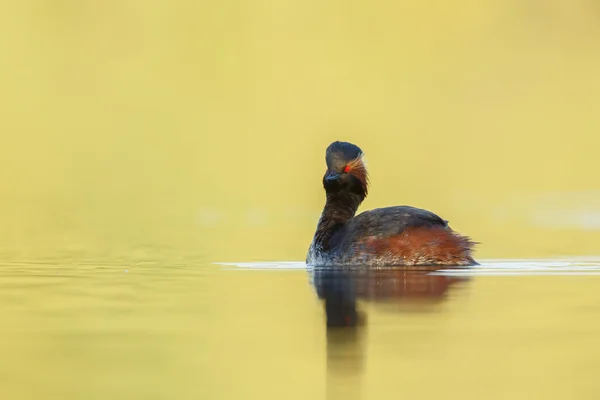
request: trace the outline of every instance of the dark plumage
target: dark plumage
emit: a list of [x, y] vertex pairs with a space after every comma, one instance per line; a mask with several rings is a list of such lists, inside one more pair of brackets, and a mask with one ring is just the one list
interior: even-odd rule
[[398, 265], [477, 265], [470, 255], [475, 243], [469, 238], [453, 231], [445, 220], [429, 211], [408, 206], [389, 207], [366, 211], [355, 217], [356, 211], [368, 193], [368, 175], [362, 158], [363, 153], [360, 148], [350, 143], [337, 141], [331, 144], [326, 151], [327, 170], [323, 179], [327, 199], [306, 259], [307, 264], [320, 266], [345, 265], [366, 265], [375, 266]]

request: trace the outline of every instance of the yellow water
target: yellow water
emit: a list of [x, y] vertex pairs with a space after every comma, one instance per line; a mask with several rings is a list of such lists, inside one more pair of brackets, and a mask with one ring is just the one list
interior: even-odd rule
[[373, 187], [361, 210], [403, 203], [429, 209], [448, 219], [453, 227], [481, 242], [476, 258], [574, 257], [600, 254], [599, 128], [600, 80], [599, 9], [585, 0], [511, 1], [257, 1], [125, 0], [112, 2], [36, 0], [0, 3], [0, 91], [0, 350], [0, 399], [157, 398], [377, 398], [420, 397], [584, 399], [597, 397], [596, 297], [598, 276], [477, 276], [448, 290], [448, 297], [416, 308], [365, 302], [366, 323], [351, 337], [326, 336], [322, 306], [303, 271], [226, 271], [214, 261], [303, 260], [323, 202], [324, 149], [332, 140], [349, 140], [361, 146], [367, 157]]
[[[568, 276], [452, 277], [400, 272], [382, 278], [362, 276], [361, 284], [355, 283], [362, 323], [356, 328], [327, 329], [324, 310], [304, 270], [269, 270], [227, 269], [204, 263], [201, 258], [147, 254], [148, 258], [115, 256], [111, 263], [104, 260], [49, 260], [3, 263], [0, 275], [0, 348], [4, 360], [0, 362], [1, 398], [6, 399], [198, 399], [279, 399], [395, 399], [399, 397], [482, 399], [596, 399], [600, 390], [597, 375], [600, 365], [598, 298], [599, 276], [582, 275]], [[559, 266], [549, 262], [546, 271]]]

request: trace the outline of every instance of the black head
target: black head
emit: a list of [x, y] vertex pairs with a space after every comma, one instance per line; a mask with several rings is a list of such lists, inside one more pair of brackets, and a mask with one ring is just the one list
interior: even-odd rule
[[326, 158], [327, 170], [323, 179], [324, 187], [327, 193], [344, 192], [352, 193], [366, 197], [368, 189], [368, 180], [366, 168], [362, 158], [363, 154], [362, 150], [357, 146], [351, 143], [337, 141], [330, 144], [326, 151]]
[[337, 141], [330, 144], [326, 150], [326, 163], [329, 170], [339, 172], [339, 173], [343, 172], [345, 167], [348, 163], [361, 157], [363, 154], [362, 150], [357, 146], [351, 143]]

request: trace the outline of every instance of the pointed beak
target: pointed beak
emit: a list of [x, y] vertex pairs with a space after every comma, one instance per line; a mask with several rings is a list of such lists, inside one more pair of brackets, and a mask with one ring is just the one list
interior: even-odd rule
[[338, 174], [334, 172], [331, 172], [325, 176], [323, 180], [323, 184], [326, 190], [336, 190], [336, 189], [341, 187], [342, 179], [342, 177]]
[[336, 182], [340, 180], [341, 178], [342, 177], [338, 174], [334, 172], [332, 172], [326, 176], [325, 180], [330, 183]]

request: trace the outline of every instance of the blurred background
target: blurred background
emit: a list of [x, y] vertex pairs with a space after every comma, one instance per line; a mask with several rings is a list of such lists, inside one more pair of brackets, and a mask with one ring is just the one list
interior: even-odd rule
[[358, 291], [348, 302], [366, 317], [364, 326], [332, 336], [327, 329], [324, 310], [304, 270], [242, 272], [227, 270], [209, 261], [304, 260], [323, 202], [324, 149], [334, 140], [352, 141], [365, 151], [371, 177], [371, 193], [360, 210], [404, 204], [430, 209], [450, 221], [452, 227], [480, 242], [476, 259], [599, 255], [600, 232], [600, 134], [600, 3], [596, 0], [415, 1], [261, 0], [248, 1], [144, 0], [26, 0], [0, 3], [0, 296], [0, 399], [70, 399], [382, 399], [403, 397], [481, 399], [598, 399], [600, 360], [597, 276], [541, 276], [452, 278], [400, 272], [389, 277], [349, 277], [340, 284], [342, 294]]
[[188, 0], [54, 1], [5, 2], [0, 8], [2, 65], [0, 135], [0, 246], [4, 251], [106, 249], [132, 246], [200, 251], [213, 260], [303, 260], [324, 201], [321, 183], [325, 147], [333, 140], [353, 141], [365, 150], [372, 179], [371, 194], [360, 210], [403, 203], [429, 209], [443, 216], [456, 229], [481, 241], [476, 257], [533, 257], [597, 254], [600, 235], [599, 130], [600, 74], [600, 3], [591, 0], [429, 1], [237, 1], [201, 2]]

